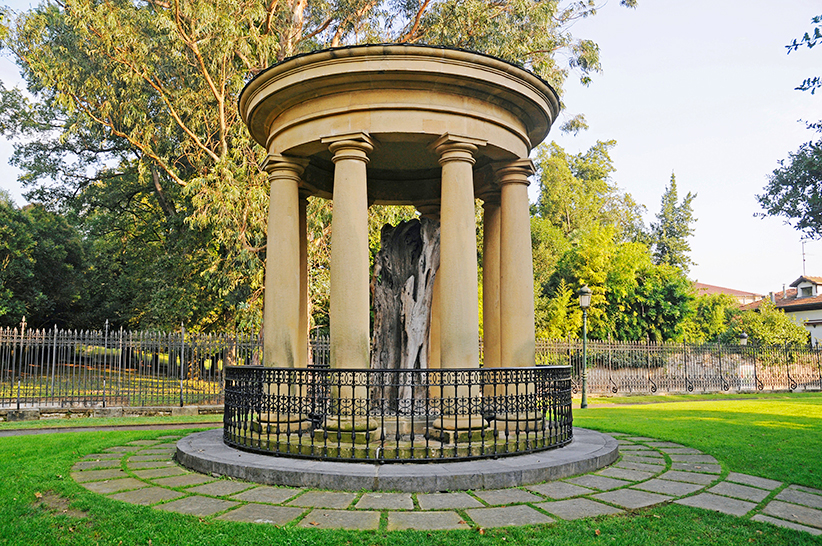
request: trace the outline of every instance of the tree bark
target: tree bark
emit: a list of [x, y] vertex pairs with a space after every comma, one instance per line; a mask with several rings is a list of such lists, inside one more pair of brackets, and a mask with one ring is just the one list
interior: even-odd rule
[[[381, 230], [381, 248], [375, 260], [373, 306], [374, 318], [371, 369], [381, 369], [424, 370], [428, 368], [428, 346], [430, 323], [430, 313], [434, 281], [439, 262], [439, 222], [424, 218], [401, 223], [395, 227], [386, 224]], [[404, 413], [412, 412], [415, 405], [412, 400], [424, 397], [426, 388], [414, 387], [422, 378], [412, 374], [404, 374], [405, 384], [387, 384], [376, 388], [375, 396], [383, 401], [384, 408]]]

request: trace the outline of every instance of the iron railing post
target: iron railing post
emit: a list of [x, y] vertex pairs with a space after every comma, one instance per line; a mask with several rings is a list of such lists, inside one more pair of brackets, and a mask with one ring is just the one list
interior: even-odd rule
[[184, 407], [183, 381], [184, 366], [185, 356], [184, 358], [185, 344], [185, 333], [184, 324], [181, 323], [181, 345], [180, 360], [180, 364], [179, 403], [180, 407]]

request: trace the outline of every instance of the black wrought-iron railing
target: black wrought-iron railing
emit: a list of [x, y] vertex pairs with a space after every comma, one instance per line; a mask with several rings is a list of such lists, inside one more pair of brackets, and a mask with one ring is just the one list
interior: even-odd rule
[[365, 462], [420, 462], [488, 458], [527, 453], [559, 447], [572, 441], [571, 368], [567, 366], [516, 368], [427, 370], [355, 370], [320, 368], [295, 369], [252, 366], [228, 366], [226, 370], [224, 428], [224, 441], [231, 446], [250, 451], [283, 456]]

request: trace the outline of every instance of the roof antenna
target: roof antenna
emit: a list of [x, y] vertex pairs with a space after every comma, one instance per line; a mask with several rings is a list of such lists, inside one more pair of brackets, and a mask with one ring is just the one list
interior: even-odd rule
[[806, 276], [806, 267], [805, 250], [805, 246], [806, 240], [801, 238], [802, 252], [803, 273], [803, 277]]

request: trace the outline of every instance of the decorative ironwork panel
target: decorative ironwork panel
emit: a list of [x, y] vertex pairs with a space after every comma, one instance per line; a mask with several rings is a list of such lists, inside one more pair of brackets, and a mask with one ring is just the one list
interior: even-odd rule
[[249, 366], [226, 367], [225, 388], [224, 441], [229, 445], [245, 450], [283, 456], [366, 462], [419, 462], [489, 458], [526, 453], [559, 447], [572, 441], [571, 370], [568, 366], [517, 368], [435, 370], [348, 370], [324, 368], [290, 369]]

